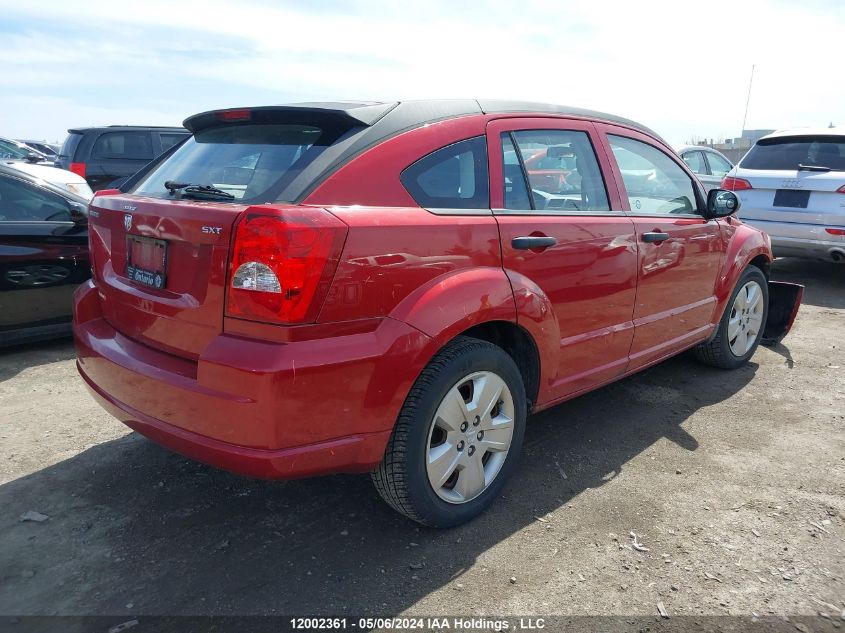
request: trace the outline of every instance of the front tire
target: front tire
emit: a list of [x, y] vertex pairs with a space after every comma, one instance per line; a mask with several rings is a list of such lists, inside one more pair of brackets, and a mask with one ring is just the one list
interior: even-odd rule
[[708, 341], [694, 348], [694, 352], [698, 360], [708, 365], [726, 369], [735, 369], [743, 365], [752, 357], [760, 343], [766, 325], [768, 314], [768, 282], [762, 271], [755, 266], [749, 265], [742, 274], [730, 298], [715, 335]]
[[376, 488], [384, 500], [397, 511], [424, 525], [441, 528], [456, 526], [473, 518], [485, 510], [499, 494], [515, 465], [522, 444], [527, 412], [525, 390], [521, 375], [513, 360], [504, 350], [488, 342], [467, 337], [457, 337], [440, 351], [425, 368], [413, 386], [401, 411], [381, 464], [371, 475]]

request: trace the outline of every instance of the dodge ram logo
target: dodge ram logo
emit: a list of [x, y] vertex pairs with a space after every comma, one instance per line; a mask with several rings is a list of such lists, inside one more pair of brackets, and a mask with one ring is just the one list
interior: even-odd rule
[[133, 216], [130, 214], [125, 214], [124, 217], [124, 226], [126, 231], [129, 231], [131, 229]]

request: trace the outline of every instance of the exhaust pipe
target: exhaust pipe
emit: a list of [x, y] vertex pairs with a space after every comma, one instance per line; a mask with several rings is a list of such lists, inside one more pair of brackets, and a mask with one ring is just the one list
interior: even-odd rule
[[832, 248], [829, 253], [831, 258], [834, 262], [840, 263], [845, 262], [845, 250], [840, 248]]

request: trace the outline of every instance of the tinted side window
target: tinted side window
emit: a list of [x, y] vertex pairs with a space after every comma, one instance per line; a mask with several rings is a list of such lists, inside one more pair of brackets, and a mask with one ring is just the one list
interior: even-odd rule
[[0, 175], [0, 221], [60, 221], [70, 222], [71, 218], [68, 206], [64, 199], [59, 196], [11, 177]]
[[710, 173], [715, 176], [722, 177], [726, 175], [732, 168], [731, 164], [720, 156], [712, 153], [707, 153], [706, 155], [710, 168]]
[[[587, 134], [581, 131], [545, 130], [523, 130], [512, 133], [530, 185], [531, 205], [520, 207], [540, 210], [609, 211], [608, 199], [595, 154]], [[505, 169], [515, 174], [515, 170], [507, 166], [507, 159]]]
[[116, 159], [151, 160], [153, 156], [151, 136], [148, 132], [106, 132], [99, 136], [92, 149], [92, 158], [97, 159], [109, 158]]
[[162, 148], [162, 152], [166, 151], [183, 140], [188, 134], [166, 133], [160, 133], [160, 140]]
[[697, 212], [697, 205], [694, 186], [692, 180], [682, 168], [665, 153], [650, 145], [627, 137], [608, 135], [608, 139], [620, 170], [632, 212], [664, 214], [693, 214]]
[[402, 184], [418, 204], [423, 207], [438, 208], [478, 209], [489, 208], [489, 194], [486, 137], [475, 137], [442, 148], [422, 158], [405, 169], [400, 176]]
[[703, 153], [699, 151], [691, 151], [684, 154], [682, 157], [684, 161], [695, 174], [708, 174], [704, 160]]

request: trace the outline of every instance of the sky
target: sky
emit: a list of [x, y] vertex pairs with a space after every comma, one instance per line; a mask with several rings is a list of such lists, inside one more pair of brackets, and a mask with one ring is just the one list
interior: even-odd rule
[[845, 4], [841, 0], [619, 1], [516, 0], [480, 2], [452, 0], [273, 1], [87, 0], [81, 2], [0, 0], [0, 86], [3, 108], [0, 136], [61, 142], [68, 128], [111, 124], [176, 125], [193, 113], [219, 108], [323, 100], [394, 100], [428, 98], [496, 98], [541, 101], [600, 110], [640, 121], [677, 146], [694, 137], [702, 139], [733, 137], [741, 133], [751, 71], [755, 67], [746, 129], [845, 125]]

